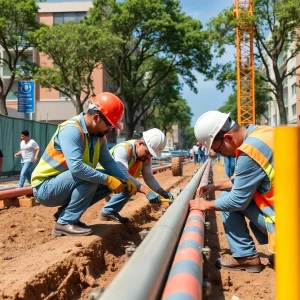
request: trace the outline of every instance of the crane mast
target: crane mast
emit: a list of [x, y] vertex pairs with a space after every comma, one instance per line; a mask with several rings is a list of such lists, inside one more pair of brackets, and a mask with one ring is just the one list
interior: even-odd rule
[[255, 124], [255, 78], [254, 67], [253, 24], [252, 22], [248, 22], [246, 17], [253, 16], [253, 0], [235, 0], [234, 14], [236, 19], [245, 17], [245, 21], [240, 22], [236, 29], [236, 44], [237, 66], [237, 100], [238, 122], [241, 126], [246, 126], [250, 124]]

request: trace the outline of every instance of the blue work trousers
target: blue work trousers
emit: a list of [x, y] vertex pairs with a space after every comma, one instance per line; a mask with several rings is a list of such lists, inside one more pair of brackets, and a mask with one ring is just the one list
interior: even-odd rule
[[107, 204], [103, 207], [102, 212], [108, 214], [106, 213], [116, 212], [120, 212], [124, 206], [128, 201], [130, 199], [130, 195], [126, 192], [122, 192], [124, 193], [115, 194], [113, 195]]
[[73, 176], [70, 171], [66, 171], [56, 176], [47, 179], [34, 189], [34, 195], [41, 205], [50, 207], [61, 206], [65, 206], [61, 213], [57, 222], [60, 224], [74, 224], [78, 222], [85, 211], [91, 206], [111, 193], [109, 189], [106, 185], [85, 181]]
[[[250, 221], [249, 225], [259, 244], [267, 244], [268, 242], [267, 231], [263, 215], [253, 200], [252, 200], [246, 209], [241, 211], [227, 212], [221, 212], [222, 219], [224, 226], [226, 237], [228, 241], [233, 257], [243, 257], [255, 255], [257, 253], [254, 242], [250, 234], [245, 217], [249, 219]], [[221, 194], [228, 192], [222, 192]]]
[[27, 179], [28, 183], [31, 184], [31, 168], [33, 164], [33, 162], [23, 162], [25, 163], [21, 163], [21, 170], [20, 177], [18, 185], [18, 187], [23, 187], [26, 179]]

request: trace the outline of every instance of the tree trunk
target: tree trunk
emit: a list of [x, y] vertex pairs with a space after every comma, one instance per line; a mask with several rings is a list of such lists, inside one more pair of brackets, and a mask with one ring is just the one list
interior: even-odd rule
[[4, 97], [3, 93], [0, 93], [0, 114], [4, 115], [8, 115], [8, 113], [6, 105], [6, 97]]
[[80, 95], [76, 95], [76, 102], [75, 106], [77, 115], [79, 115], [82, 111], [83, 113], [83, 104], [82, 106]]
[[134, 127], [133, 122], [126, 122], [126, 140], [129, 140], [133, 138], [135, 126]]
[[283, 90], [282, 83], [277, 89], [277, 95], [276, 100], [278, 105], [280, 120], [280, 125], [286, 125], [287, 123], [287, 117], [285, 107], [283, 96]]

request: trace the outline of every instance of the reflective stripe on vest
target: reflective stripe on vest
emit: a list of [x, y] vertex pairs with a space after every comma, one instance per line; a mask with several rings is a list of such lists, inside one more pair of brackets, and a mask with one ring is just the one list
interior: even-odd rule
[[274, 138], [274, 128], [267, 126], [258, 126], [253, 130], [245, 140], [243, 144], [236, 150], [236, 156], [238, 157], [242, 151], [254, 160], [264, 171], [268, 177], [270, 181], [270, 189], [265, 193], [261, 193], [258, 191], [255, 192], [254, 197], [255, 202], [258, 207], [263, 213], [268, 233], [268, 237], [269, 251], [275, 252], [275, 216], [274, 203], [275, 199], [274, 194], [274, 180], [275, 174], [273, 158]]
[[130, 140], [118, 144], [113, 147], [110, 151], [111, 154], [114, 158], [114, 151], [117, 147], [122, 146], [127, 150], [128, 156], [128, 172], [131, 176], [135, 178], [139, 177], [144, 166], [146, 166], [150, 161], [149, 159], [144, 162], [136, 159], [136, 158], [133, 154], [134, 147], [136, 140]]
[[63, 152], [56, 150], [54, 146], [54, 142], [56, 137], [61, 129], [66, 126], [70, 126], [77, 127], [79, 130], [81, 135], [82, 149], [82, 161], [86, 164], [94, 168], [95, 168], [99, 160], [100, 150], [102, 139], [99, 138], [94, 146], [94, 154], [92, 160], [90, 158], [90, 143], [89, 138], [85, 135], [79, 122], [81, 116], [79, 115], [66, 121], [59, 125], [56, 131], [50, 141], [43, 155], [34, 171], [32, 175], [32, 187], [35, 187], [39, 185], [46, 179], [50, 177], [55, 176], [69, 169], [67, 165], [65, 157]]

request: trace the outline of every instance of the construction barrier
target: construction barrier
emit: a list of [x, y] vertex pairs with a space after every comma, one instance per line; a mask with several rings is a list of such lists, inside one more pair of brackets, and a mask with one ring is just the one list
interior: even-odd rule
[[0, 139], [0, 149], [2, 150], [4, 157], [4, 162], [2, 172], [0, 175], [9, 176], [19, 173], [21, 169], [21, 161], [20, 157], [14, 159], [14, 154], [20, 150], [20, 141], [21, 131], [28, 130], [30, 134], [30, 137], [36, 141], [40, 147], [40, 155], [42, 155], [44, 151], [50, 140], [57, 128], [57, 125], [48, 123], [43, 123], [39, 122], [20, 119], [0, 115], [0, 126], [1, 130]]
[[299, 253], [300, 245], [300, 160], [299, 152], [300, 146], [300, 127], [277, 127], [275, 130], [275, 138], [274, 159], [276, 174], [275, 178], [276, 220], [276, 253], [275, 257], [276, 279], [276, 300], [286, 300], [288, 299], [295, 300], [300, 300], [300, 257]]

